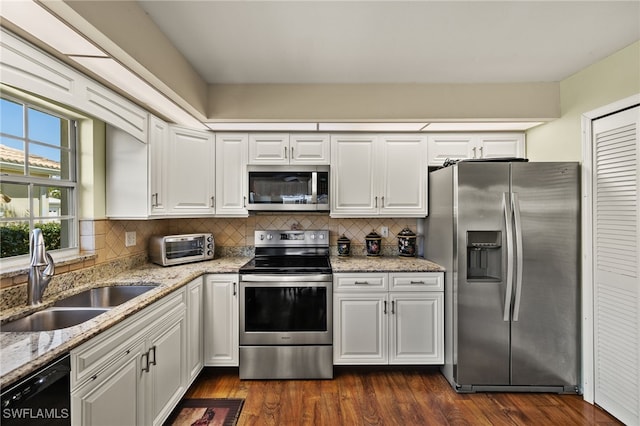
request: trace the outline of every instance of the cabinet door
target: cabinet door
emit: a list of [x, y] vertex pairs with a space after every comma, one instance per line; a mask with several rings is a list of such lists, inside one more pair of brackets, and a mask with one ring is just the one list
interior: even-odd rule
[[326, 165], [330, 163], [330, 146], [329, 135], [325, 134], [290, 134], [290, 164]]
[[171, 315], [164, 320], [159, 321], [150, 334], [148, 341], [149, 373], [142, 378], [148, 382], [144, 385], [147, 398], [147, 405], [150, 421], [146, 424], [161, 425], [180, 400], [186, 389], [186, 321], [184, 305], [180, 307], [173, 310]]
[[331, 198], [331, 215], [335, 217], [344, 216], [377, 216], [379, 207], [379, 171], [376, 166], [377, 154], [377, 137], [373, 135], [332, 135], [331, 140], [331, 185], [332, 189]]
[[462, 134], [432, 134], [428, 136], [428, 166], [442, 166], [447, 159], [454, 160], [458, 160], [470, 158], [474, 158], [475, 139], [473, 134]]
[[444, 360], [443, 315], [443, 292], [424, 292], [422, 293], [390, 293], [390, 300], [391, 304], [390, 309], [389, 333], [390, 349], [389, 364], [442, 364]]
[[108, 368], [94, 375], [92, 380], [71, 393], [71, 423], [75, 425], [109, 426], [114, 425], [129, 425], [144, 424], [144, 406], [141, 377], [142, 377], [141, 364], [142, 355], [145, 349], [144, 343], [141, 338], [138, 344], [129, 349], [127, 356], [123, 357]]
[[388, 364], [388, 327], [387, 323], [388, 311], [387, 293], [358, 294], [334, 294], [334, 364]]
[[525, 156], [525, 138], [524, 134], [517, 134], [510, 133], [506, 134], [483, 134], [479, 135], [478, 150], [478, 158], [491, 158], [514, 157], [521, 158]]
[[170, 170], [167, 169], [167, 151], [169, 148], [169, 128], [167, 123], [151, 115], [149, 123], [149, 166], [150, 208], [149, 210], [151, 215], [159, 215], [166, 214], [167, 210], [167, 181]]
[[247, 195], [247, 172], [248, 138], [246, 134], [216, 134], [216, 186], [215, 211], [217, 216], [248, 216], [248, 211], [246, 207]]
[[379, 204], [381, 215], [391, 217], [424, 217], [427, 213], [427, 141], [425, 136], [419, 135], [383, 135], [381, 139], [380, 168], [382, 187]]
[[249, 134], [249, 164], [289, 164], [289, 134]]
[[203, 278], [198, 278], [187, 285], [187, 309], [186, 313], [187, 317], [187, 386], [193, 382], [202, 369], [203, 365], [204, 348], [203, 337]]
[[148, 195], [149, 177], [147, 171], [148, 151], [149, 145], [141, 142], [126, 132], [111, 125], [106, 125], [106, 145], [105, 149], [106, 161], [106, 213], [109, 218], [128, 219], [146, 219], [149, 214], [149, 199]]
[[238, 366], [239, 357], [238, 276], [234, 274], [230, 275], [213, 275], [206, 278], [204, 293], [204, 318], [205, 366]]
[[215, 157], [213, 134], [209, 132], [199, 131], [175, 127], [171, 127], [170, 136], [170, 147], [167, 168], [169, 175], [169, 192], [170, 212], [174, 215], [210, 215], [214, 213], [213, 203], [215, 174], [214, 173]]

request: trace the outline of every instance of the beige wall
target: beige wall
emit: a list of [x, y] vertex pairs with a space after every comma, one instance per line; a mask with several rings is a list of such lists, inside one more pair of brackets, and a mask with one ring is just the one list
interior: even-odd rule
[[446, 120], [545, 120], [559, 117], [559, 85], [555, 83], [515, 83], [511, 84], [270, 84], [209, 85], [209, 115], [210, 120], [255, 120], [307, 120], [340, 121], [351, 120], [366, 121], [409, 120], [413, 121]]
[[582, 114], [595, 109], [636, 94], [640, 93], [640, 41], [635, 43], [567, 78], [560, 83], [560, 94], [561, 118], [527, 131], [527, 157], [534, 161], [581, 161], [582, 157], [581, 138], [581, 118]]

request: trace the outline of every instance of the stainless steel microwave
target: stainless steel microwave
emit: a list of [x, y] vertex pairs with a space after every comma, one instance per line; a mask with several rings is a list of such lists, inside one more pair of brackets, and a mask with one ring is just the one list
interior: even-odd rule
[[248, 210], [255, 211], [329, 211], [329, 166], [280, 166], [256, 165], [248, 167], [248, 189], [249, 199], [247, 205]]
[[159, 236], [152, 236], [149, 241], [149, 257], [151, 262], [164, 266], [168, 266], [199, 261], [210, 260], [214, 258], [215, 245], [212, 233], [200, 233], [198, 234], [190, 234]]

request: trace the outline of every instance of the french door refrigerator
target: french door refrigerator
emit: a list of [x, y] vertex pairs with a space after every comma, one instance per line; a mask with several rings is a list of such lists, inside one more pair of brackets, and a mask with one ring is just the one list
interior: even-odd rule
[[445, 363], [441, 371], [458, 392], [493, 391], [526, 391], [579, 393], [580, 337], [579, 313], [580, 301], [580, 231], [579, 164], [566, 162], [544, 163], [520, 161], [461, 161], [454, 165], [429, 173], [429, 216], [425, 221], [425, 257], [445, 266]]

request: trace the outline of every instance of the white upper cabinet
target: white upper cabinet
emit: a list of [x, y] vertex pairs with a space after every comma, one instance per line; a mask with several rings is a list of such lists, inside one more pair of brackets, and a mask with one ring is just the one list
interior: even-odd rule
[[214, 135], [210, 132], [201, 131], [178, 127], [171, 127], [169, 137], [169, 147], [167, 159], [169, 213], [178, 216], [204, 216], [213, 215], [215, 211], [214, 206], [215, 175], [214, 171], [215, 155]]
[[475, 134], [469, 133], [447, 133], [443, 134], [430, 134], [428, 137], [428, 166], [442, 166], [446, 160], [481, 159], [512, 157], [518, 157], [520, 158], [525, 156], [525, 137], [523, 133], [479, 133]]
[[329, 164], [329, 136], [325, 134], [306, 134], [268, 133], [266, 134], [249, 134], [249, 164], [256, 165], [264, 164], [273, 165], [305, 164], [310, 165], [318, 165]]
[[330, 143], [328, 134], [290, 134], [290, 164], [326, 165], [330, 164]]
[[163, 215], [167, 213], [167, 201], [168, 195], [167, 174], [166, 169], [169, 138], [169, 125], [165, 122], [155, 117], [151, 116], [149, 122], [149, 141], [148, 145], [149, 153], [149, 211], [151, 215]]
[[336, 217], [424, 217], [427, 213], [427, 146], [426, 137], [422, 135], [331, 135], [331, 171], [332, 175], [331, 216]]
[[216, 216], [248, 216], [247, 204], [247, 166], [248, 138], [247, 134], [230, 133], [228, 134], [216, 134], [216, 165], [215, 169], [216, 175], [216, 185], [215, 208]]
[[427, 215], [427, 140], [425, 136], [419, 135], [381, 135], [380, 140], [381, 155], [380, 160], [381, 184], [380, 214], [389, 217], [409, 216], [422, 217]]

